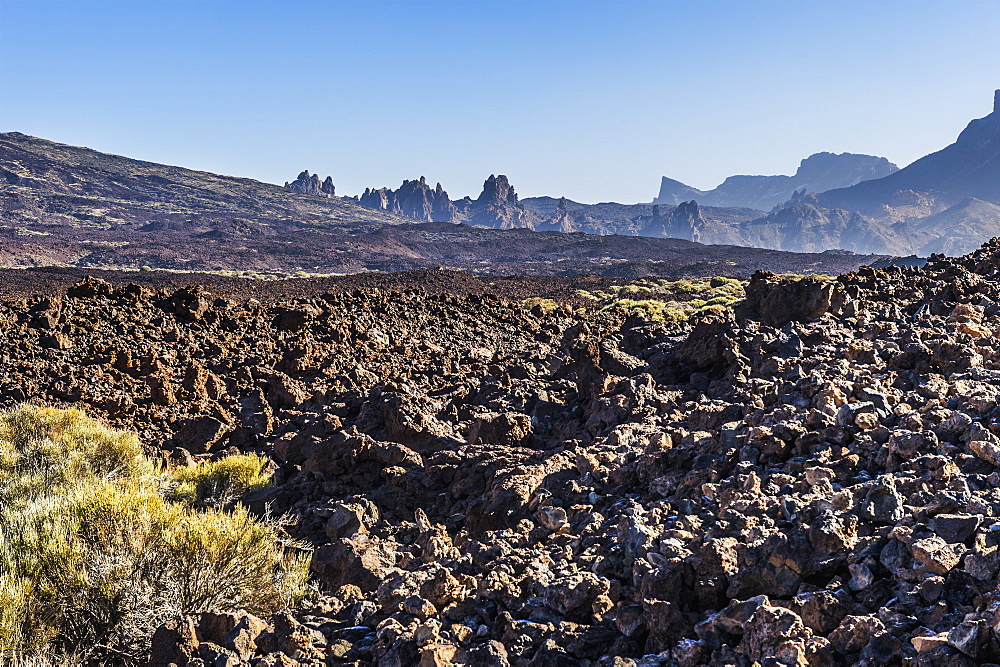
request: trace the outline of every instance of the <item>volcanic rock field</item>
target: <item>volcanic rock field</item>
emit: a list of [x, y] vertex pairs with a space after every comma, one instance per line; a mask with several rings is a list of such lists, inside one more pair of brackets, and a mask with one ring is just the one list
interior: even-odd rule
[[[267, 297], [255, 281], [130, 282], [107, 275], [45, 285], [8, 283], [0, 310], [0, 404], [8, 408], [25, 401], [79, 406], [114, 426], [138, 431], [151, 456], [173, 467], [238, 451], [265, 453], [273, 462], [273, 484], [240, 500], [259, 516], [282, 517], [285, 532], [311, 553], [316, 592], [301, 606], [267, 619], [236, 611], [184, 616], [150, 630], [152, 665], [750, 665], [965, 665], [1000, 662], [1000, 471], [1000, 243], [955, 260], [934, 255], [925, 268], [860, 269], [833, 279], [755, 273], [735, 309], [704, 311], [685, 323], [653, 322], [619, 312], [581, 309], [564, 286], [526, 281], [507, 291], [487, 288], [464, 274], [438, 271], [434, 281], [382, 276], [373, 284], [305, 282]], [[555, 301], [555, 308], [522, 303], [532, 290]]]

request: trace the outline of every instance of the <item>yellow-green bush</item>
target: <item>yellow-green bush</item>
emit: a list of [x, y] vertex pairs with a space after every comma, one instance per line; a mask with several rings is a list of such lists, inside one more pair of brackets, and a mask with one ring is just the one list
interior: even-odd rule
[[636, 294], [642, 292], [646, 293], [651, 292], [651, 287], [641, 284], [634, 284], [620, 285], [614, 285], [608, 288], [611, 292], [619, 294], [623, 292], [627, 294]]
[[[55, 655], [59, 661], [72, 654], [92, 662], [140, 663], [153, 629], [172, 614], [218, 609], [246, 609], [262, 615], [279, 610], [304, 595], [308, 561], [285, 546], [276, 527], [252, 518], [244, 508], [199, 510], [166, 497], [176, 485], [166, 484], [162, 473], [143, 454], [136, 436], [104, 427], [79, 411], [25, 406], [0, 414], [0, 650], [7, 656]], [[218, 463], [205, 474], [185, 472], [197, 499], [198, 479], [226, 479], [230, 490], [259, 483], [260, 462], [252, 476], [248, 459], [229, 466]]]
[[733, 296], [721, 295], [712, 298], [706, 301], [701, 307], [703, 308], [709, 306], [728, 306], [740, 300], [739, 298]]
[[703, 280], [679, 279], [681, 280], [673, 281], [662, 280], [660, 283], [662, 287], [669, 291], [685, 293], [698, 293], [706, 291], [710, 289], [709, 281]]
[[252, 490], [262, 488], [269, 483], [269, 476], [263, 473], [267, 462], [265, 458], [252, 454], [238, 454], [194, 466], [174, 469], [170, 474], [176, 485], [171, 489], [170, 496], [174, 499], [184, 501], [192, 504], [222, 506]]
[[559, 306], [557, 302], [551, 299], [539, 297], [532, 297], [525, 299], [522, 303], [522, 307], [529, 310], [537, 306], [544, 312], [551, 312], [556, 310]]

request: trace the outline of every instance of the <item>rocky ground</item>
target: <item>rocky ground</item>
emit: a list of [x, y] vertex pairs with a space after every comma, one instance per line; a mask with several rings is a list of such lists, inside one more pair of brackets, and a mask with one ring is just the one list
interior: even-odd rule
[[523, 307], [520, 301], [487, 289], [447, 288], [447, 279], [427, 291], [407, 281], [317, 288], [264, 299], [233, 287], [117, 282], [88, 278], [64, 288], [6, 290], [0, 309], [0, 404], [37, 401], [82, 404], [93, 414], [141, 432], [152, 453], [175, 465], [236, 450], [265, 452], [274, 460], [274, 485], [243, 500], [256, 512], [289, 516], [288, 532], [312, 544], [318, 594], [301, 607], [265, 620], [240, 612], [206, 612], [152, 629], [152, 664], [605, 665], [967, 665], [1000, 661], [1000, 600], [996, 597], [1000, 535], [1000, 241], [954, 261], [934, 257], [924, 269], [862, 269], [831, 281], [756, 273], [736, 311], [707, 311], [690, 323], [653, 323], [618, 313]]

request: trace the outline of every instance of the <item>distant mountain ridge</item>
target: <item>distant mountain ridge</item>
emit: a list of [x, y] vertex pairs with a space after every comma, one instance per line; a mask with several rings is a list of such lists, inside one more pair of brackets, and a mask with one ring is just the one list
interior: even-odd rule
[[[532, 232], [522, 226], [534, 219], [533, 209], [520, 200], [504, 176], [491, 176], [478, 199], [465, 198], [456, 205], [461, 215], [489, 216], [487, 222], [511, 226], [504, 230], [435, 222], [418, 222], [386, 210], [373, 210], [333, 195], [331, 179], [304, 172], [287, 187], [112, 155], [15, 133], [0, 133], [0, 267], [93, 267], [135, 270], [145, 268], [191, 271], [242, 271], [261, 279], [291, 272], [307, 274], [449, 268], [494, 275], [567, 275], [594, 273], [623, 277], [748, 274], [755, 270], [840, 272], [854, 269], [879, 257], [804, 255], [750, 248], [712, 247], [677, 239]], [[402, 209], [438, 191], [419, 179], [394, 192]], [[565, 201], [561, 209], [569, 216], [584, 210]], [[432, 282], [436, 271], [426, 272]]]
[[893, 209], [916, 204], [924, 207], [922, 214], [935, 213], [955, 205], [968, 198], [974, 198], [1000, 205], [1000, 89], [994, 95], [993, 111], [985, 117], [971, 121], [953, 144], [917, 160], [903, 169], [885, 177], [823, 192], [819, 201], [822, 206], [856, 210], [869, 215], [897, 219], [923, 216], [908, 214], [906, 210], [894, 213]]
[[712, 190], [702, 191], [675, 180], [663, 176], [659, 193], [652, 203], [664, 205], [676, 205], [683, 201], [696, 200], [699, 204], [718, 207], [745, 207], [767, 211], [789, 200], [795, 191], [821, 192], [883, 177], [898, 171], [898, 167], [885, 158], [860, 154], [820, 152], [803, 159], [794, 175], [755, 176], [751, 175], [735, 175], [726, 178], [724, 182]]
[[[677, 181], [665, 178], [657, 202], [692, 197], [700, 204], [754, 203], [762, 209], [797, 179], [790, 197], [754, 220], [728, 224], [697, 220], [691, 237], [708, 244], [728, 243], [812, 253], [834, 248], [858, 252], [887, 253], [899, 255], [941, 253], [960, 255], [976, 249], [985, 241], [1000, 234], [1000, 89], [995, 92], [992, 114], [970, 122], [952, 145], [926, 156], [899, 170], [882, 158], [867, 156], [848, 156], [853, 168], [842, 170], [844, 156], [821, 154], [805, 159], [794, 177], [731, 177], [715, 190], [701, 193]], [[826, 189], [835, 177], [849, 178], [857, 182]], [[891, 171], [881, 177], [870, 178], [880, 171]], [[687, 231], [674, 231], [686, 239]]]

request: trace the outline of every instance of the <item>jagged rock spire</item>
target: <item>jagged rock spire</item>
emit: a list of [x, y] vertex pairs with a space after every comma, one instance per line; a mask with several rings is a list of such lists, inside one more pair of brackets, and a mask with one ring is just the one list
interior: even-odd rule
[[286, 182], [284, 187], [289, 190], [306, 194], [321, 196], [331, 198], [335, 196], [335, 187], [330, 176], [321, 182], [318, 174], [310, 175], [309, 170], [303, 170], [294, 181], [290, 183]]

